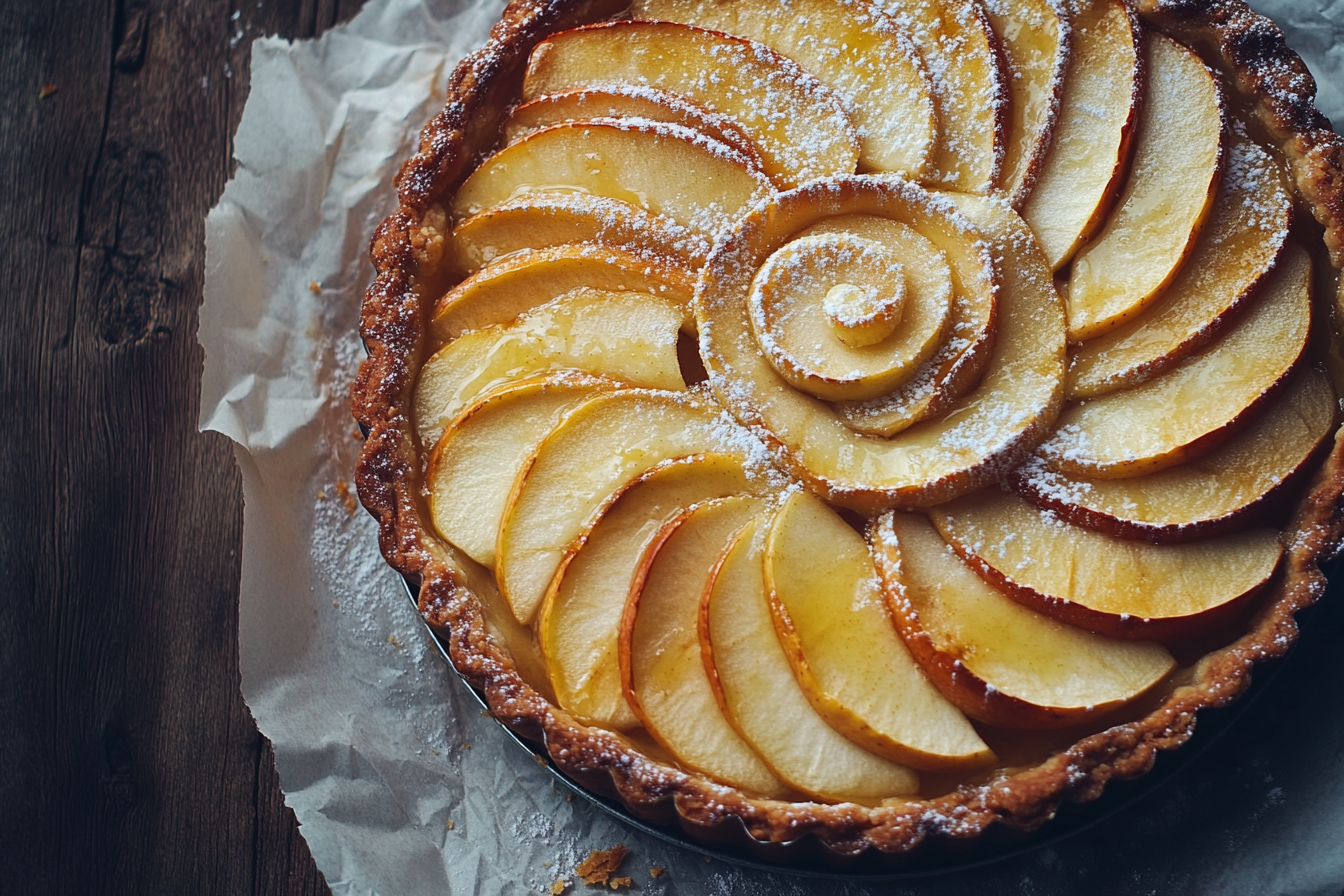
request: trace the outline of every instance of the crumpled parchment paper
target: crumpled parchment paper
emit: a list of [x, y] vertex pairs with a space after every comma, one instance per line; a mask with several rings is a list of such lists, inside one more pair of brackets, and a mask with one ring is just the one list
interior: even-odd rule
[[[590, 851], [624, 842], [633, 850], [622, 869], [647, 894], [797, 894], [929, 892], [923, 885], [836, 883], [742, 870], [640, 834], [562, 792], [469, 698], [431, 645], [396, 577], [378, 555], [374, 523], [356, 504], [350, 483], [359, 442], [348, 408], [348, 388], [362, 353], [356, 330], [361, 293], [372, 276], [366, 245], [377, 222], [395, 207], [391, 179], [442, 98], [453, 64], [482, 41], [503, 4], [484, 0], [372, 0], [354, 21], [306, 43], [264, 37], [253, 44], [251, 93], [235, 141], [238, 170], [207, 222], [207, 273], [199, 336], [206, 350], [200, 427], [230, 436], [244, 477], [245, 523], [240, 610], [242, 689], [262, 732], [272, 740], [283, 790], [334, 893], [495, 894], [548, 891], [557, 880], [583, 891], [572, 870]], [[1337, 893], [1344, 877], [1344, 855], [1316, 863], [1312, 834], [1289, 831], [1268, 842], [1256, 837], [1224, 857], [1207, 881], [1223, 892], [1261, 892], [1291, 857], [1291, 893]], [[1321, 85], [1320, 105], [1336, 122], [1344, 118], [1344, 1], [1258, 0], [1253, 4], [1277, 19], [1312, 65]], [[1097, 861], [1069, 856], [1069, 841], [1026, 858], [939, 882], [942, 891], [1044, 893], [1099, 873]], [[1344, 792], [1326, 794], [1339, 806]]]

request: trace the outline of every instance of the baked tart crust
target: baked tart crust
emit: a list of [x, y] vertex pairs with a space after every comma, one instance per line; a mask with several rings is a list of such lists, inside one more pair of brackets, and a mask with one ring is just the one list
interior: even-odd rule
[[[541, 743], [559, 768], [593, 791], [616, 796], [639, 818], [680, 827], [699, 840], [720, 841], [745, 833], [760, 844], [788, 844], [810, 833], [836, 855], [907, 854], [928, 838], [960, 840], [977, 837], [995, 825], [1028, 832], [1052, 817], [1063, 802], [1095, 800], [1112, 779], [1131, 779], [1150, 771], [1159, 752], [1176, 749], [1192, 737], [1200, 711], [1229, 704], [1248, 688], [1256, 665], [1281, 657], [1297, 639], [1296, 613], [1319, 599], [1327, 584], [1319, 566], [1337, 556], [1344, 538], [1344, 448], [1335, 429], [1328, 450], [1281, 531], [1284, 555], [1239, 638], [1202, 656], [1144, 716], [1089, 735], [1028, 768], [1002, 768], [935, 798], [895, 797], [874, 806], [762, 799], [648, 757], [627, 737], [581, 722], [554, 704], [546, 673], [533, 652], [508, 648], [529, 642], [530, 633], [500, 601], [487, 573], [435, 534], [412, 408], [417, 377], [432, 350], [431, 317], [438, 299], [460, 278], [449, 250], [447, 200], [499, 141], [503, 122], [519, 96], [529, 55], [537, 44], [555, 32], [616, 17], [630, 5], [624, 0], [516, 0], [508, 6], [485, 47], [463, 60], [450, 81], [447, 104], [422, 130], [418, 152], [403, 165], [397, 180], [400, 207], [378, 227], [370, 248], [377, 275], [364, 300], [360, 330], [368, 353], [353, 389], [353, 410], [367, 434], [356, 476], [361, 502], [378, 521], [381, 549], [388, 563], [419, 588], [419, 613], [446, 642], [452, 662], [466, 679], [482, 691], [494, 716], [515, 733]], [[1225, 75], [1232, 97], [1265, 132], [1289, 165], [1299, 204], [1316, 219], [1297, 228], [1320, 233], [1325, 252], [1317, 260], [1316, 343], [1331, 335], [1326, 365], [1336, 368], [1334, 317], [1344, 302], [1338, 271], [1344, 267], [1344, 143], [1314, 106], [1315, 83], [1276, 25], [1236, 0], [1139, 0], [1132, 10], [1144, 23], [1196, 50]], [[1022, 459], [1020, 451], [993, 469], [1005, 472]]]

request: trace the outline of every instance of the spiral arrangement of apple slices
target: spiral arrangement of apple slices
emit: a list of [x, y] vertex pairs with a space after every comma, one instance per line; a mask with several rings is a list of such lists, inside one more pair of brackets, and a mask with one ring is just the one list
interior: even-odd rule
[[971, 773], [996, 761], [982, 733], [1106, 722], [1170, 679], [1183, 641], [1225, 642], [1281, 561], [1274, 497], [1298, 480], [1336, 424], [1332, 382], [1310, 359], [1312, 257], [1289, 236], [1294, 203], [1283, 165], [1226, 100], [1218, 79], [1192, 50], [1141, 24], [1122, 0], [1059, 5], [1049, 0], [636, 0], [628, 18], [555, 33], [533, 50], [503, 142], [455, 191], [448, 253], [461, 278], [433, 311], [437, 347], [420, 372], [413, 406], [431, 517], [440, 535], [490, 574], [547, 692], [578, 722], [625, 734], [643, 728], [665, 760], [758, 797], [866, 803], [919, 791], [919, 771]]

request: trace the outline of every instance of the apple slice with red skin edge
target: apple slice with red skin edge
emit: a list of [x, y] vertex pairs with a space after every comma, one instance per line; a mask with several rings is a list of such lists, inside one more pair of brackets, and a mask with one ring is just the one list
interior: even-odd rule
[[723, 454], [708, 454], [670, 460], [654, 466], [613, 494], [603, 512], [574, 542], [564, 556], [549, 585], [536, 624], [537, 637], [559, 704], [584, 722], [619, 729], [634, 727], [639, 722], [624, 696], [618, 658], [620, 625], [629, 592], [639, 573], [644, 555], [664, 524], [690, 506], [706, 500], [736, 494], [759, 494], [769, 489], [766, 477], [748, 477], [743, 457]]
[[985, 0], [984, 5], [990, 24], [998, 39], [1004, 55], [1010, 115], [1000, 187], [1018, 209], [1023, 204], [1034, 186], [1051, 139], [1058, 113], [1068, 60], [1071, 29], [1062, 8], [1053, 0]]
[[709, 575], [731, 537], [762, 509], [761, 501], [746, 495], [708, 501], [683, 511], [660, 530], [643, 555], [622, 616], [619, 645], [620, 664], [625, 698], [648, 732], [682, 765], [758, 796], [773, 799], [788, 799], [795, 793], [777, 778], [724, 716], [707, 675], [699, 639], [699, 608]]
[[1179, 274], [1151, 309], [1110, 332], [1079, 346], [1072, 356], [1068, 384], [1070, 398], [1087, 398], [1141, 383], [1171, 369], [1226, 331], [1279, 261], [1293, 218], [1293, 199], [1281, 164], [1248, 137], [1232, 132], [1224, 171], [1208, 222]]
[[528, 375], [565, 370], [607, 377], [631, 386], [682, 391], [685, 387], [677, 354], [678, 335], [685, 323], [685, 309], [670, 301], [644, 293], [602, 291], [585, 288], [572, 291], [517, 318], [512, 324], [470, 332], [444, 346], [423, 365], [412, 402], [416, 429], [424, 445], [436, 444], [447, 425], [478, 395], [487, 389]]
[[425, 478], [431, 518], [440, 535], [483, 566], [493, 570], [498, 529], [519, 468], [566, 413], [599, 391], [619, 388], [615, 382], [584, 376], [538, 376], [506, 384], [481, 394], [449, 425], [429, 459]]
[[1014, 495], [995, 489], [986, 489], [929, 510], [930, 518], [941, 535], [976, 572], [1023, 604], [1060, 621], [1118, 638], [1177, 639], [1216, 629], [1236, 618], [1275, 573], [1282, 551], [1276, 530], [1261, 527], [1185, 544], [1155, 544], [1114, 538], [1072, 525]]
[[694, 394], [645, 390], [624, 390], [593, 398], [573, 411], [552, 431], [520, 469], [500, 528], [496, 551], [496, 573], [500, 588], [521, 622], [530, 623], [538, 611], [553, 578], [568, 553], [576, 547], [625, 485], [662, 461], [695, 454], [724, 453], [745, 455], [754, 465], [764, 449], [749, 432], [733, 424], [716, 408]]
[[782, 781], [815, 799], [830, 802], [846, 801], [873, 806], [888, 798], [916, 792], [920, 783], [917, 772], [861, 748], [832, 728], [813, 708], [795, 678], [775, 630], [764, 579], [763, 562], [766, 520], [759, 518], [739, 531], [712, 569], [699, 613], [699, 638], [707, 672], [720, 707], [733, 726]]
[[529, 311], [575, 289], [585, 287], [606, 291], [646, 292], [689, 308], [695, 278], [683, 268], [651, 255], [637, 254], [619, 248], [588, 244], [564, 244], [508, 258], [473, 275], [448, 292], [435, 307], [432, 326], [435, 337], [446, 342], [472, 330], [507, 324]]
[[787, 498], [774, 517], [766, 544], [765, 575], [776, 632], [797, 680], [814, 709], [834, 728], [870, 751], [920, 770], [947, 771], [983, 766], [995, 757], [961, 712], [935, 689], [904, 645], [888, 613], [865, 539], [815, 496], [798, 489]]
[[599, 89], [581, 89], [541, 95], [518, 106], [505, 123], [506, 142], [513, 143], [536, 131], [557, 124], [604, 118], [634, 118], [680, 125], [700, 132], [728, 146], [749, 160], [754, 168], [761, 169], [764, 163], [756, 146], [735, 122], [727, 116], [712, 112], [679, 95], [655, 88], [626, 83]]
[[924, 182], [943, 189], [984, 193], [999, 186], [1008, 127], [1008, 96], [1001, 47], [978, 0], [883, 0], [875, 5], [907, 31], [924, 58], [931, 78], [932, 93], [939, 126], [939, 138], [931, 172]]
[[1139, 20], [1123, 0], [1097, 0], [1084, 6], [1072, 22], [1072, 44], [1054, 131], [1033, 189], [1022, 206], [1022, 215], [1036, 235], [1053, 272], [1072, 259], [1078, 248], [1102, 226], [1122, 186], [1135, 132], [1143, 78]]
[[525, 194], [588, 193], [622, 201], [673, 221], [711, 240], [749, 206], [772, 191], [771, 183], [744, 158], [727, 146], [680, 125], [607, 119], [556, 125], [534, 133], [487, 158], [458, 189], [451, 204], [455, 218], [462, 219]]
[[1213, 536], [1244, 525], [1278, 494], [1297, 485], [1333, 430], [1337, 414], [1337, 402], [1327, 376], [1313, 367], [1299, 372], [1280, 400], [1262, 414], [1248, 429], [1201, 458], [1152, 474], [1124, 479], [1100, 479], [1069, 476], [1052, 471], [1035, 457], [1012, 474], [1014, 490], [1039, 506], [1053, 511], [1071, 523], [1113, 536], [1159, 543], [1177, 543]]
[[919, 52], [903, 29], [872, 4], [861, 0], [794, 0], [784, 5], [775, 0], [740, 0], [727, 4], [716, 0], [636, 0], [629, 13], [633, 18], [672, 21], [715, 30], [756, 41], [791, 59], [833, 91], [843, 102], [860, 137], [860, 169], [870, 172], [893, 172], [917, 179], [926, 176], [937, 141], [938, 122], [932, 98], [932, 84]]
[[1068, 474], [1098, 478], [1125, 478], [1164, 470], [1205, 454], [1247, 427], [1280, 392], [1304, 355], [1310, 331], [1312, 282], [1310, 256], [1292, 244], [1257, 295], [1253, 306], [1215, 343], [1176, 368], [1141, 385], [1078, 402], [1064, 409], [1054, 432], [1036, 451], [1051, 468]]
[[873, 521], [870, 538], [889, 606], [908, 647], [943, 694], [969, 716], [996, 727], [1031, 729], [1066, 727], [1100, 719], [1158, 686], [1176, 665], [1170, 654], [1157, 643], [1116, 640], [1066, 625], [1023, 606], [982, 580], [946, 546], [924, 516], [892, 512]]
[[637, 84], [672, 92], [734, 121], [753, 140], [765, 164], [763, 170], [778, 188], [788, 189], [815, 178], [854, 173], [859, 155], [859, 139], [839, 98], [794, 62], [753, 41], [676, 23], [617, 21], [591, 25], [554, 34], [536, 46], [530, 59], [521, 94], [525, 100], [560, 91]]
[[492, 264], [498, 264], [529, 253], [567, 244], [591, 243], [659, 257], [666, 266], [696, 271], [703, 265], [711, 244], [705, 235], [620, 200], [580, 193], [564, 194], [534, 194], [521, 194], [465, 219], [453, 229], [449, 243], [454, 269], [461, 275], [470, 275]]
[[1214, 201], [1223, 155], [1223, 103], [1220, 89], [1211, 72], [1194, 52], [1153, 31], [1143, 39], [1145, 83], [1133, 160], [1124, 191], [1101, 232], [1078, 252], [1073, 262], [1067, 294], [1070, 341], [1082, 342], [1107, 333], [1152, 305], [1177, 275], [1197, 239]]

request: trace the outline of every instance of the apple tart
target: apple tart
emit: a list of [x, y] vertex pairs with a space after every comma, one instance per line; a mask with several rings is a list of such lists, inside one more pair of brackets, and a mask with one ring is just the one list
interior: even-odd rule
[[356, 480], [390, 564], [419, 586], [419, 609], [503, 725], [542, 744], [559, 769], [635, 812], [712, 840], [735, 828], [759, 845], [816, 837], [834, 855], [909, 853], [927, 839], [968, 838], [996, 824], [1029, 831], [1068, 801], [1093, 800], [1111, 779], [1138, 776], [1192, 735], [1200, 710], [1227, 704], [1248, 687], [1255, 664], [1283, 655], [1295, 638], [1294, 613], [1318, 598], [1343, 534], [1336, 313], [1344, 253], [1344, 147], [1312, 104], [1315, 85], [1276, 27], [1236, 0], [514, 0], [482, 49], [465, 60], [397, 182], [400, 208], [378, 228], [361, 330], [369, 352], [354, 390], [354, 413], [368, 433]]

